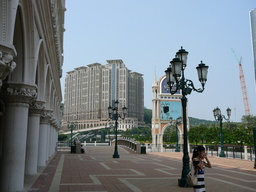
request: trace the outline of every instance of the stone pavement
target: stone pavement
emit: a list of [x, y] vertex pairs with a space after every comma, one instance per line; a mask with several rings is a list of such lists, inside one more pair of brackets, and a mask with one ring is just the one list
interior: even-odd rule
[[[72, 154], [68, 152], [57, 152], [48, 165], [40, 174], [34, 176], [26, 177], [24, 192], [90, 192], [94, 191], [103, 192], [182, 192], [192, 192], [193, 188], [184, 188], [178, 187], [178, 180], [181, 176], [182, 160], [183, 153], [167, 152], [151, 152], [147, 154], [136, 154], [125, 147], [119, 146], [118, 150], [120, 158], [116, 159], [112, 158], [114, 151], [114, 147], [104, 146], [90, 147], [85, 148], [85, 154]], [[207, 192], [239, 192], [256, 191], [256, 169], [254, 169], [254, 162], [245, 160], [241, 160], [213, 157], [209, 157], [212, 164], [213, 168], [206, 170], [205, 179]]]

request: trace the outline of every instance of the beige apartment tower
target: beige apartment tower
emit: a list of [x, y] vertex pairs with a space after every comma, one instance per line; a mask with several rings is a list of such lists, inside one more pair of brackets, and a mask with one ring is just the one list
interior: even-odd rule
[[143, 75], [139, 73], [130, 71], [125, 65], [122, 60], [107, 60], [107, 64], [103, 65], [99, 63], [90, 64], [85, 67], [79, 67], [74, 70], [67, 73], [65, 81], [64, 111], [63, 128], [67, 128], [67, 122], [77, 121], [76, 129], [85, 129], [95, 127], [103, 126], [107, 125], [110, 121], [108, 117], [108, 107], [112, 105], [115, 100], [119, 100], [119, 112], [122, 112], [122, 107], [126, 106], [128, 109], [128, 113], [125, 120], [120, 120], [118, 129], [124, 130], [136, 127], [144, 126], [144, 84]]

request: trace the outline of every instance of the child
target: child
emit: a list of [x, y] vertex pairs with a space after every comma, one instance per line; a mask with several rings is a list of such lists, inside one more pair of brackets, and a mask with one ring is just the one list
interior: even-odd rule
[[193, 185], [194, 191], [195, 192], [205, 192], [206, 190], [205, 191], [204, 174], [204, 168], [206, 167], [211, 168], [211, 164], [205, 152], [205, 148], [203, 146], [199, 146], [194, 149], [192, 157], [192, 164], [194, 167], [194, 169], [197, 174], [197, 183], [194, 187]]

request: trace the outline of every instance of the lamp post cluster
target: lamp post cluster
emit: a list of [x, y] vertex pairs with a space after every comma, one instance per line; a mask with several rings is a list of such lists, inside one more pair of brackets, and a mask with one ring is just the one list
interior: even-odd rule
[[122, 114], [119, 114], [118, 111], [118, 105], [119, 103], [117, 99], [114, 103], [114, 107], [109, 106], [108, 108], [109, 118], [112, 118], [110, 119], [115, 120], [115, 148], [113, 156], [113, 158], [119, 158], [118, 150], [117, 135], [118, 122], [118, 118], [121, 118], [123, 121], [125, 118], [126, 113], [127, 115], [127, 108], [124, 106], [122, 109]]
[[186, 177], [190, 170], [189, 161], [188, 147], [187, 134], [187, 113], [186, 115], [187, 109], [186, 110], [187, 104], [187, 100], [186, 95], [190, 94], [193, 90], [200, 93], [204, 91], [204, 87], [207, 80], [208, 66], [201, 62], [196, 68], [197, 69], [199, 81], [201, 82], [202, 88], [196, 89], [194, 86], [193, 82], [190, 80], [185, 78], [184, 72], [187, 65], [187, 57], [188, 53], [182, 46], [181, 48], [176, 54], [175, 58], [171, 61], [169, 66], [165, 72], [166, 73], [167, 85], [168, 83], [170, 93], [173, 94], [180, 90], [182, 91], [182, 96], [181, 100], [182, 104], [182, 109], [183, 131], [184, 138], [183, 157], [182, 177], [178, 180], [178, 185], [181, 187], [186, 187]]
[[178, 144], [179, 140], [178, 131], [178, 125], [180, 125], [182, 121], [182, 118], [181, 117], [177, 118], [176, 120], [173, 120], [171, 117], [170, 119], [170, 123], [173, 127], [174, 125], [176, 129], [176, 145], [175, 152], [180, 152], [179, 145]]
[[227, 115], [227, 119], [223, 114], [222, 116], [221, 111], [218, 107], [213, 110], [213, 114], [215, 118], [215, 120], [220, 122], [220, 147], [221, 149], [219, 157], [225, 157], [223, 142], [223, 136], [222, 127], [222, 123], [223, 119], [228, 120], [230, 119], [231, 113], [231, 109], [229, 108], [226, 109]]

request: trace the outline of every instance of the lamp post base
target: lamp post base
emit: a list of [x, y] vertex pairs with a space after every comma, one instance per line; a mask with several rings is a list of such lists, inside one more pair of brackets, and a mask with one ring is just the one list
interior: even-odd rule
[[226, 157], [225, 153], [222, 151], [219, 156], [220, 157]]
[[115, 154], [114, 153], [113, 158], [119, 158], [119, 154]]
[[178, 179], [178, 186], [181, 187], [192, 187], [187, 184], [187, 180], [183, 178], [179, 178], [181, 179]]

